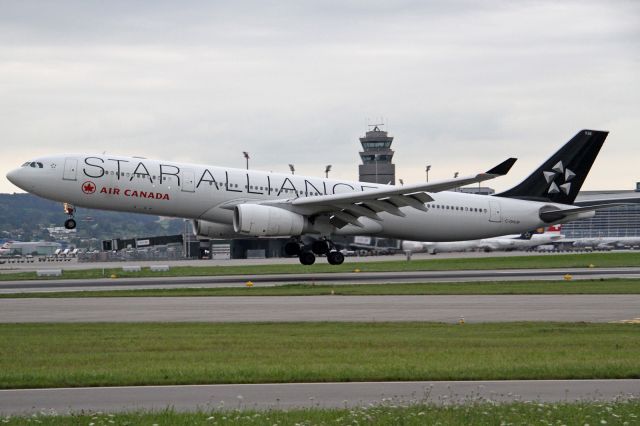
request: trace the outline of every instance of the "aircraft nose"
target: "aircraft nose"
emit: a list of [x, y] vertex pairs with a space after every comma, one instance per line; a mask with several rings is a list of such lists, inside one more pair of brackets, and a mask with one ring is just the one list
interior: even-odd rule
[[23, 188], [21, 176], [21, 168], [11, 170], [6, 176], [9, 181], [15, 185], [21, 188]]

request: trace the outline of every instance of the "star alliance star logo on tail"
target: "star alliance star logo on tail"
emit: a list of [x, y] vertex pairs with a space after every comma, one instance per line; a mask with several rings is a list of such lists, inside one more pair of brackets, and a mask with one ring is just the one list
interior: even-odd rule
[[[556, 194], [561, 192], [565, 194], [565, 195], [569, 195], [571, 188], [571, 180], [577, 175], [569, 169], [564, 167], [562, 161], [559, 161], [553, 168], [552, 166], [552, 171], [544, 171], [543, 174], [547, 183], [550, 184], [548, 191], [548, 194]], [[560, 176], [560, 181], [563, 181], [563, 183], [559, 185], [555, 182], [556, 176]]]

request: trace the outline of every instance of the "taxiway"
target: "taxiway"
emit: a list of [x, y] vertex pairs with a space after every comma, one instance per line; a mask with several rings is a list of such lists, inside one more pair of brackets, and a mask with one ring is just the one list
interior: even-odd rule
[[340, 408], [385, 403], [390, 404], [425, 403], [442, 404], [484, 402], [490, 401], [499, 402], [529, 401], [544, 402], [607, 401], [640, 397], [640, 380], [512, 380], [506, 381], [375, 382], [335, 383], [247, 384], [166, 386], [110, 387], [0, 390], [0, 415], [10, 415], [40, 413], [52, 413], [63, 414], [83, 411], [117, 412], [137, 410], [161, 410], [171, 406], [178, 411], [225, 409], [285, 409], [311, 407]]

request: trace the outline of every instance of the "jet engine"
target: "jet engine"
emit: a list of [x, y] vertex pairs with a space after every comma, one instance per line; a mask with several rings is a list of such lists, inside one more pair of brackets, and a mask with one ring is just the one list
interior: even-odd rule
[[304, 216], [281, 208], [256, 204], [242, 204], [235, 207], [233, 219], [233, 225], [234, 231], [243, 235], [252, 236], [292, 236], [301, 235], [305, 226], [306, 220]]
[[233, 225], [200, 220], [193, 220], [192, 224], [194, 232], [198, 238], [213, 239], [227, 239], [236, 238], [240, 236], [234, 231]]

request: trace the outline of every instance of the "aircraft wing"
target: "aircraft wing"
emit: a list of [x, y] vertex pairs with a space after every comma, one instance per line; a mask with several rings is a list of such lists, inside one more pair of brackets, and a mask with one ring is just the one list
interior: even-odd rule
[[515, 162], [516, 158], [509, 158], [488, 171], [469, 176], [437, 181], [429, 183], [399, 186], [389, 186], [384, 188], [355, 193], [347, 193], [282, 200], [267, 201], [260, 204], [283, 208], [307, 216], [322, 214], [330, 214], [330, 221], [334, 226], [341, 228], [349, 224], [362, 227], [362, 223], [357, 220], [361, 217], [365, 217], [375, 220], [381, 220], [377, 213], [386, 212], [398, 216], [406, 216], [399, 208], [408, 206], [419, 210], [426, 211], [425, 203], [433, 200], [429, 193], [445, 191], [465, 185], [481, 182], [504, 175], [509, 171]]

